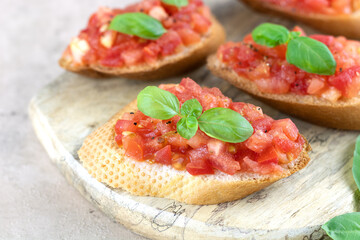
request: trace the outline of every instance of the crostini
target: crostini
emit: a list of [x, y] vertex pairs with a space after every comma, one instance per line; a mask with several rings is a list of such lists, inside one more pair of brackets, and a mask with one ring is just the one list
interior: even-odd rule
[[348, 0], [346, 1], [340, 0], [308, 1], [303, 1], [297, 0], [293, 1], [271, 0], [243, 0], [241, 1], [256, 10], [266, 13], [270, 13], [287, 17], [307, 24], [322, 31], [336, 36], [340, 35], [352, 38], [360, 38], [360, 32], [358, 28], [360, 21], [359, 9], [360, 7], [360, 1], [356, 0]]
[[90, 17], [87, 27], [81, 31], [79, 35], [73, 39], [64, 52], [59, 62], [60, 66], [70, 71], [96, 76], [107, 75], [118, 76], [135, 79], [151, 80], [164, 78], [176, 75], [204, 63], [208, 55], [216, 51], [219, 45], [225, 41], [225, 34], [224, 30], [217, 20], [213, 17], [208, 7], [203, 4], [202, 0], [189, 0], [186, 6], [169, 5], [169, 2], [184, 2], [179, 1], [144, 0], [138, 3], [122, 9], [113, 9], [102, 7]]
[[[301, 28], [295, 27], [294, 32], [300, 40], [304, 39], [322, 44], [327, 48], [320, 55], [311, 51], [318, 50], [322, 46], [312, 49], [306, 46], [301, 49], [296, 49], [293, 56], [297, 57], [302, 53], [306, 54], [303, 64], [309, 64], [310, 59], [315, 59], [315, 63], [326, 67], [328, 63], [319, 57], [323, 53], [330, 55], [333, 59], [329, 63], [333, 69], [333, 73], [317, 74], [308, 72], [288, 62], [289, 55], [288, 42], [274, 47], [268, 47], [255, 42], [252, 34], [247, 35], [240, 43], [229, 42], [223, 45], [218, 49], [217, 54], [208, 57], [208, 67], [212, 73], [226, 80], [235, 86], [262, 100], [268, 104], [282, 111], [304, 119], [317, 124], [333, 128], [360, 130], [360, 124], [360, 42], [348, 40], [344, 37], [336, 37], [325, 35], [310, 35], [307, 39]], [[298, 41], [297, 47], [301, 47]]]
[[[304, 168], [310, 160], [308, 154], [310, 146], [290, 119], [274, 120], [262, 112], [261, 108], [248, 103], [234, 102], [223, 95], [218, 88], [203, 88], [190, 79], [185, 77], [179, 85], [169, 84], [146, 88], [139, 94], [138, 98], [115, 115], [105, 124], [89, 135], [78, 152], [80, 160], [89, 173], [99, 181], [113, 188], [121, 188], [135, 195], [161, 197], [173, 199], [190, 204], [213, 204], [240, 199]], [[137, 109], [143, 109], [148, 114], [162, 114], [162, 120], [149, 117]], [[164, 94], [152, 102], [155, 94], [150, 94], [154, 89]], [[191, 125], [195, 127], [192, 134], [188, 131]], [[192, 117], [197, 124], [188, 124]], [[171, 104], [169, 94], [176, 100]], [[173, 114], [169, 108], [177, 108]], [[221, 114], [213, 113], [221, 110]], [[186, 123], [187, 129], [181, 123]], [[218, 129], [213, 129], [219, 124]]]

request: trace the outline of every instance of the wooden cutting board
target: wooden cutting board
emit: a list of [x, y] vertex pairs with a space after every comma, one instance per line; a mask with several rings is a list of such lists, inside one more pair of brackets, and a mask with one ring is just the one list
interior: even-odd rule
[[[313, 148], [310, 156], [312, 160], [307, 167], [299, 172], [241, 200], [221, 204], [204, 206], [188, 205], [171, 200], [159, 198], [133, 196], [121, 190], [112, 189], [92, 178], [79, 162], [77, 152], [86, 136], [107, 121], [111, 116], [136, 97], [138, 92], [148, 85], [157, 85], [161, 83], [177, 83], [182, 79], [179, 77], [157, 82], [145, 82], [122, 79], [109, 79], [105, 80], [93, 79], [66, 72], [52, 83], [42, 89], [31, 101], [29, 111], [36, 133], [51, 158], [70, 183], [79, 190], [81, 194], [109, 216], [130, 229], [144, 236], [155, 239], [274, 239], [329, 239], [320, 228], [322, 224], [337, 215], [358, 210], [355, 197], [356, 185], [352, 177], [351, 168], [355, 140], [359, 132], [328, 129], [304, 122], [295, 118], [291, 118], [310, 142]], [[212, 8], [219, 20], [225, 25], [229, 40], [240, 40], [258, 24], [265, 21], [279, 22], [292, 27], [293, 23], [283, 20], [259, 15], [247, 9], [237, 2], [230, 0], [215, 1], [206, 1]], [[273, 109], [231, 86], [226, 82], [213, 76], [204, 67], [183, 76], [189, 76], [202, 85], [210, 87], [219, 87], [225, 94], [237, 101], [249, 102], [262, 107], [264, 112], [276, 119], [289, 117]]]

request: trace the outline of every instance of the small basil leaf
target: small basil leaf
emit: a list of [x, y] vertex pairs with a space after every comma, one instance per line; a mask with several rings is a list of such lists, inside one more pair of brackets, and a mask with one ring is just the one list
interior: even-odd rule
[[253, 40], [257, 43], [261, 45], [264, 45], [270, 47], [274, 47], [283, 44], [287, 42], [289, 38], [289, 31], [284, 27], [280, 25], [268, 23], [265, 23], [258, 26], [253, 30], [252, 35]]
[[324, 224], [322, 227], [331, 238], [335, 240], [356, 240], [360, 239], [360, 212], [353, 212], [355, 213], [350, 213], [342, 215], [335, 217]]
[[165, 3], [169, 5], [173, 5], [179, 7], [187, 6], [188, 4], [188, 0], [162, 0], [163, 3]]
[[197, 99], [192, 99], [185, 101], [183, 105], [181, 106], [181, 110], [180, 110], [182, 115], [187, 116], [193, 116], [197, 118], [201, 115], [203, 109], [201, 105]]
[[157, 87], [152, 86], [148, 86], [139, 93], [137, 97], [137, 106], [140, 111], [146, 115], [152, 118], [164, 120], [171, 118], [179, 113], [179, 101], [177, 97], [173, 94]]
[[359, 136], [356, 141], [356, 143], [353, 160], [353, 165], [352, 169], [353, 177], [354, 178], [358, 188], [360, 191], [360, 136]]
[[253, 134], [253, 129], [250, 123], [242, 116], [237, 112], [230, 109], [224, 108], [213, 108], [206, 111], [202, 114], [198, 120], [200, 129], [204, 132], [209, 136], [226, 142], [236, 143], [245, 141], [247, 139]]
[[177, 130], [181, 137], [188, 139], [192, 138], [196, 133], [198, 129], [198, 122], [196, 118], [197, 117], [191, 116], [183, 118], [182, 118], [178, 121], [177, 126]]
[[293, 32], [290, 32], [289, 38], [292, 39], [299, 37], [301, 34], [302, 33], [295, 31], [291, 31]]
[[289, 41], [286, 54], [286, 58], [288, 62], [307, 72], [322, 75], [334, 75], [336, 68], [336, 62], [332, 54], [326, 45], [316, 40], [306, 37], [299, 37]]
[[137, 36], [141, 38], [154, 40], [160, 38], [166, 31], [164, 27], [162, 26], [161, 22], [154, 18], [146, 14], [142, 13], [126, 13], [115, 16], [111, 22], [109, 28], [111, 30], [117, 31], [125, 34]]

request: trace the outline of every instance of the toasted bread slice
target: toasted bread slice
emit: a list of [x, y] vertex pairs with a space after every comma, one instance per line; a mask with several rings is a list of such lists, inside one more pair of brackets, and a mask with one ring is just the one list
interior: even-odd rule
[[273, 94], [260, 92], [254, 82], [238, 75], [234, 70], [227, 66], [218, 59], [216, 55], [213, 55], [208, 58], [208, 67], [213, 74], [228, 81], [233, 85], [283, 112], [290, 114], [314, 123], [320, 125], [333, 128], [355, 130], [360, 130], [360, 98], [358, 97], [352, 98], [348, 100], [338, 100], [335, 104], [329, 101], [315, 96], [305, 95], [299, 95], [291, 93], [283, 94]]
[[218, 171], [211, 175], [192, 176], [186, 171], [179, 171], [170, 166], [155, 163], [141, 162], [133, 160], [125, 156], [123, 148], [118, 147], [114, 139], [115, 134], [114, 125], [124, 112], [136, 111], [137, 107], [135, 100], [109, 120], [106, 124], [102, 126], [88, 136], [84, 142], [78, 153], [80, 160], [91, 175], [99, 181], [104, 183], [113, 188], [121, 188], [135, 195], [146, 196], [163, 197], [173, 199], [190, 204], [213, 204], [240, 199], [250, 194], [266, 187], [278, 180], [286, 177], [298, 171], [307, 165], [310, 159], [307, 152], [310, 150], [310, 145], [306, 142], [301, 153], [297, 159], [286, 165], [281, 165], [284, 169], [282, 173], [277, 175], [263, 175], [244, 173], [239, 173], [232, 176]]
[[359, 10], [349, 15], [344, 14], [340, 15], [330, 15], [314, 13], [308, 13], [310, 12], [303, 13], [289, 10], [283, 7], [268, 3], [264, 2], [261, 0], [243, 0], [241, 1], [258, 11], [266, 13], [270, 13], [287, 17], [307, 24], [322, 31], [336, 36], [341, 35], [345, 36], [349, 38], [354, 38], [356, 39], [360, 38], [360, 31], [358, 27], [360, 23], [360, 14]]
[[71, 58], [66, 58], [63, 56], [59, 61], [60, 66], [67, 70], [95, 77], [106, 76], [108, 75], [113, 76], [118, 76], [126, 78], [144, 80], [152, 80], [161, 79], [176, 75], [204, 64], [207, 56], [216, 51], [219, 46], [225, 41], [226, 36], [225, 31], [221, 25], [216, 19], [215, 17], [211, 17], [212, 24], [209, 31], [202, 37], [200, 42], [183, 48], [180, 52], [163, 58], [151, 65], [145, 64], [129, 66], [130, 67], [107, 67], [97, 64], [88, 66], [76, 65], [73, 62]]

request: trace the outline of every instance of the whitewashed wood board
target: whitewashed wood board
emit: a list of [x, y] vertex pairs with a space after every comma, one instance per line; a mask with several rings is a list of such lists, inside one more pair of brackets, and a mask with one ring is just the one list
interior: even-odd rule
[[[51, 158], [70, 183], [79, 190], [81, 194], [108, 215], [130, 229], [144, 236], [155, 239], [301, 239], [329, 239], [320, 228], [322, 224], [336, 215], [359, 210], [355, 197], [356, 185], [352, 177], [351, 169], [355, 138], [360, 132], [352, 131], [343, 131], [323, 128], [291, 117], [302, 133], [306, 136], [313, 148], [310, 156], [312, 160], [307, 167], [299, 172], [241, 200], [221, 204], [204, 206], [188, 205], [167, 199], [133, 196], [121, 190], [112, 189], [92, 178], [79, 162], [77, 152], [86, 136], [104, 123], [114, 114], [136, 97], [137, 93], [147, 85], [156, 85], [166, 82], [179, 83], [181, 77], [155, 82], [145, 82], [123, 79], [109, 79], [105, 80], [93, 79], [70, 73], [66, 73], [44, 88], [31, 101], [29, 111], [36, 133]], [[294, 25], [293, 23], [256, 14], [235, 1], [228, 0], [224, 1], [208, 1], [216, 15], [225, 26], [230, 40], [239, 40], [255, 26], [262, 21], [280, 22], [288, 26]], [[249, 102], [262, 107], [264, 112], [276, 119], [290, 116], [284, 115], [231, 86], [226, 82], [213, 76], [204, 67], [183, 76], [189, 76], [202, 85], [210, 87], [216, 86], [236, 101]]]

